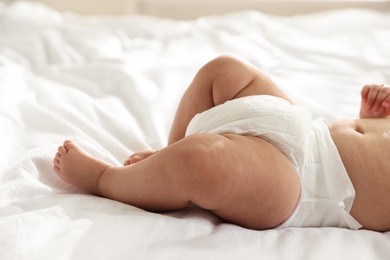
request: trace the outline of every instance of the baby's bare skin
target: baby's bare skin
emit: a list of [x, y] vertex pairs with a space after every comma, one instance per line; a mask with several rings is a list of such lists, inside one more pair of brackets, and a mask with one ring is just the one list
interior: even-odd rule
[[[54, 170], [62, 179], [90, 193], [109, 198], [148, 210], [157, 212], [180, 209], [185, 207], [191, 202], [203, 208], [211, 211], [230, 222], [253, 229], [263, 229], [272, 227], [277, 225], [287, 218], [294, 208], [299, 195], [299, 190], [288, 191], [295, 185], [299, 185], [299, 178], [289, 161], [275, 148], [267, 142], [259, 138], [253, 137], [212, 135], [207, 134], [191, 136], [163, 149], [136, 163], [126, 166], [111, 166], [87, 153], [73, 142], [66, 140], [54, 159]], [[279, 163], [273, 173], [273, 179], [267, 180], [267, 184], [260, 190], [257, 185], [263, 185], [264, 178], [263, 174], [256, 174], [261, 167], [269, 168], [275, 161]], [[194, 145], [197, 152], [215, 145], [215, 151], [207, 154], [199, 153], [197, 157], [193, 154]], [[239, 165], [240, 171], [234, 170], [237, 164], [232, 158], [237, 158], [244, 165]], [[263, 199], [273, 192], [274, 188], [280, 196], [273, 196], [265, 201]], [[258, 151], [243, 158], [238, 157], [246, 151]], [[257, 157], [259, 153], [264, 155], [261, 159]], [[237, 203], [244, 199], [247, 203]], [[233, 169], [236, 174], [229, 174]], [[268, 213], [272, 208], [272, 214]], [[254, 199], [249, 198], [253, 195]]]
[[151, 150], [147, 150], [143, 151], [137, 152], [133, 154], [125, 160], [124, 165], [125, 166], [130, 165], [147, 158], [148, 157], [155, 153], [157, 151]]
[[92, 156], [75, 144], [74, 142], [67, 140], [60, 146], [53, 162], [54, 164], [54, 170], [59, 177], [65, 181], [85, 191], [93, 194], [100, 195], [99, 186], [99, 180], [103, 174], [111, 165], [97, 158]]
[[67, 140], [61, 147], [54, 160], [54, 171], [64, 180], [86, 191], [152, 211], [161, 211], [182, 209], [192, 202], [202, 208], [207, 209], [229, 222], [253, 229], [265, 229], [275, 227], [288, 218], [296, 206], [300, 193], [299, 176], [287, 158], [271, 144], [258, 137], [233, 135], [199, 134], [185, 137], [185, 131], [191, 119], [197, 114], [232, 99], [253, 95], [271, 95], [290, 100], [269, 78], [254, 67], [231, 57], [222, 56], [213, 60], [201, 68], [183, 96], [176, 114], [169, 137], [168, 146], [156, 153], [146, 152], [137, 153], [126, 160], [123, 166], [110, 166], [88, 154], [74, 143]]
[[[144, 151], [136, 153], [126, 159], [123, 166], [114, 166], [90, 155], [72, 141], [65, 141], [59, 148], [54, 160], [54, 170], [63, 180], [91, 193], [127, 203], [147, 210], [156, 211], [174, 210], [183, 208], [192, 202], [230, 222], [253, 229], [265, 229], [277, 226], [289, 217], [298, 202], [300, 191], [300, 182], [297, 172], [283, 154], [269, 143], [260, 138], [251, 136], [202, 134], [184, 137], [185, 130], [194, 115], [231, 99], [253, 95], [272, 95], [291, 101], [269, 78], [253, 67], [229, 57], [220, 57], [205, 65], [198, 73], [183, 97], [173, 123], [167, 147], [159, 151]], [[363, 119], [340, 121], [329, 125], [331, 134], [356, 191], [356, 197], [350, 214], [367, 229], [385, 231], [390, 230], [390, 156], [390, 121], [387, 117], [390, 113], [390, 86], [372, 84], [364, 87], [362, 91], [362, 104], [360, 114]]]
[[390, 202], [389, 204], [390, 193], [390, 118], [386, 117], [390, 114], [390, 86], [384, 85], [371, 84], [363, 87], [362, 94], [362, 101], [360, 113], [361, 119], [337, 121], [329, 125], [330, 131], [351, 180], [356, 191], [356, 196], [351, 213], [365, 228], [374, 230], [385, 231], [390, 230]]

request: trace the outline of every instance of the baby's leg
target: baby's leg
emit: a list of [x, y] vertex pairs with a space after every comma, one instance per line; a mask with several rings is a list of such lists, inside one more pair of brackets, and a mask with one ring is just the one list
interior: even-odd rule
[[135, 164], [123, 167], [114, 167], [88, 154], [74, 143], [67, 140], [60, 148], [54, 160], [54, 171], [64, 180], [89, 192], [148, 210], [153, 211], [163, 211], [180, 209], [185, 207], [191, 202], [201, 207], [212, 211], [223, 219], [245, 227], [260, 229], [270, 228], [279, 224], [291, 214], [298, 200], [300, 187], [298, 176], [289, 162], [280, 152], [267, 142], [259, 138], [243, 136], [227, 135], [200, 134], [187, 137], [167, 147], [145, 159]]
[[196, 75], [192, 82], [183, 96], [178, 108], [176, 114], [171, 130], [168, 143], [171, 144], [183, 138], [188, 125], [191, 119], [197, 114], [229, 100], [245, 96], [266, 94], [280, 97], [290, 101], [287, 95], [268, 77], [255, 67], [239, 60], [228, 56], [221, 56], [204, 65]]
[[[212, 60], [201, 68], [184, 94], [177, 110], [170, 132], [168, 143], [171, 144], [183, 138], [188, 125], [191, 119], [197, 114], [229, 100], [245, 96], [266, 94], [281, 97], [291, 102], [286, 94], [267, 76], [253, 66], [230, 56], [221, 56]], [[124, 164], [128, 165], [146, 158], [153, 153], [149, 152], [135, 158], [128, 158]]]

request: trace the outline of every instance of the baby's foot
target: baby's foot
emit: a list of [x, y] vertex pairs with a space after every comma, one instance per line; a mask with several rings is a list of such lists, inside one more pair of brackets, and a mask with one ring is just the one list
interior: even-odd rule
[[124, 165], [125, 166], [136, 163], [147, 158], [153, 154], [157, 152], [155, 151], [151, 151], [147, 150], [149, 151], [143, 151], [135, 153], [129, 157], [125, 160]]
[[103, 161], [92, 156], [73, 142], [68, 140], [59, 147], [57, 152], [53, 161], [55, 173], [63, 180], [87, 192], [99, 195], [99, 180], [105, 171], [110, 165]]

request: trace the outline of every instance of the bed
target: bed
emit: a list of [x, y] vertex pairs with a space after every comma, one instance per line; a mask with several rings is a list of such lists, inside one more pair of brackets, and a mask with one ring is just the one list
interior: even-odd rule
[[390, 82], [390, 13], [364, 9], [343, 9], [288, 17], [274, 16], [251, 10], [182, 21], [139, 15], [107, 16], [86, 16], [73, 13], [62, 13], [40, 4], [27, 2], [0, 3], [0, 259], [282, 259], [390, 259], [390, 232], [382, 233], [363, 230], [355, 231], [338, 228], [290, 228], [279, 230], [255, 231], [223, 222], [207, 211], [192, 206], [184, 210], [161, 214], [151, 213], [128, 205], [87, 194], [63, 182], [52, 171], [52, 159], [59, 145], [66, 139], [74, 140], [92, 154], [111, 163], [120, 165], [132, 152], [145, 149], [160, 149], [165, 146], [171, 122], [180, 98], [195, 73], [204, 63], [221, 54], [237, 56], [259, 67], [292, 97], [295, 103], [308, 107], [315, 117], [323, 117], [327, 120], [358, 117], [361, 85], [373, 82]]

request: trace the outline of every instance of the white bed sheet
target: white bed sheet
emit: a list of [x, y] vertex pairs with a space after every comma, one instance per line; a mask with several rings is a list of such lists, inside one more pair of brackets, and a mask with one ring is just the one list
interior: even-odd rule
[[366, 10], [344, 10], [287, 18], [268, 16], [252, 11], [199, 19], [185, 22], [138, 16], [114, 17], [87, 17], [60, 13], [40, 5], [22, 2], [8, 6], [0, 4], [0, 259], [11, 259], [365, 259], [388, 259], [390, 255], [390, 232], [382, 233], [331, 228], [316, 228], [255, 231], [224, 223], [206, 211], [193, 207], [181, 211], [164, 214], [154, 214], [117, 202], [85, 194], [61, 181], [52, 171], [52, 158], [59, 144], [65, 139], [72, 139], [93, 154], [115, 164], [120, 164], [134, 151], [150, 148], [159, 149], [165, 145], [170, 125], [180, 97], [199, 67], [221, 53], [236, 55], [258, 66], [267, 73], [300, 104], [309, 107], [316, 117], [322, 116], [329, 120], [347, 117], [356, 117], [359, 106], [359, 92], [362, 85], [371, 82], [390, 82], [390, 15]]

